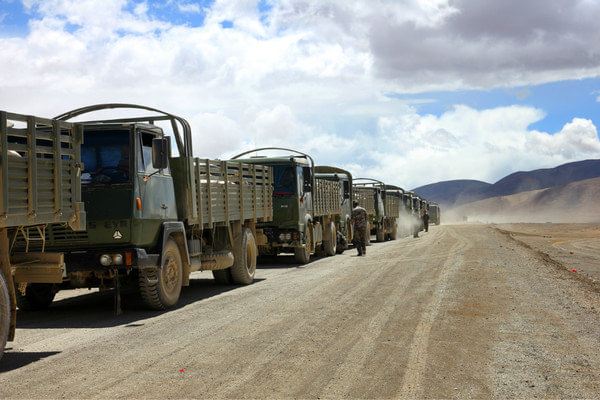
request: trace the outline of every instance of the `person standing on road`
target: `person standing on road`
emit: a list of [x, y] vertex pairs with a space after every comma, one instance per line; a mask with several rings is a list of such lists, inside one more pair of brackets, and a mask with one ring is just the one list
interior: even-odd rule
[[368, 216], [366, 211], [364, 208], [360, 207], [358, 201], [353, 201], [353, 209], [351, 215], [351, 219], [353, 226], [354, 234], [353, 241], [355, 245], [358, 252], [358, 256], [362, 256], [366, 255], [367, 229], [367, 220]]
[[423, 224], [425, 232], [428, 232], [429, 220], [429, 215], [427, 211], [428, 210], [425, 210], [423, 216], [422, 215]]

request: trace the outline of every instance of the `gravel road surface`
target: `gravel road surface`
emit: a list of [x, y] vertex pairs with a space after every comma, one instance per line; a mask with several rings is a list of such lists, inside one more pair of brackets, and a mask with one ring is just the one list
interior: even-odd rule
[[129, 311], [114, 317], [110, 292], [59, 298], [47, 312], [20, 313], [16, 339], [0, 363], [0, 398], [340, 398], [396, 398], [509, 397], [594, 398], [600, 394], [600, 294], [591, 286], [491, 226], [476, 225], [435, 227], [417, 239], [410, 238], [369, 246], [367, 257], [355, 257], [353, 250], [339, 256], [317, 260], [302, 268], [295, 265], [290, 257], [273, 257], [260, 266], [255, 284], [243, 287], [215, 285], [207, 272], [195, 274], [190, 287], [184, 289], [180, 308], [164, 313]]

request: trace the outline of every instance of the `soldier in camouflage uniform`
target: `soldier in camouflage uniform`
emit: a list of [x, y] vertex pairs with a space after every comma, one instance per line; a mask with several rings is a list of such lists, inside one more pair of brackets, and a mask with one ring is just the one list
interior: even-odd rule
[[365, 209], [359, 206], [358, 202], [354, 200], [351, 216], [353, 227], [354, 234], [353, 241], [357, 249], [359, 257], [366, 255], [366, 251], [367, 235], [368, 235], [367, 228], [368, 227], [367, 220], [368, 215]]

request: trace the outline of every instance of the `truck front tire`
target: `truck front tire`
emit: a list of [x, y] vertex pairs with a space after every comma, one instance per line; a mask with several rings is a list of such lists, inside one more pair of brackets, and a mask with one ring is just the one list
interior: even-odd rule
[[160, 269], [140, 274], [139, 279], [140, 293], [143, 301], [148, 308], [155, 310], [164, 310], [172, 307], [176, 305], [179, 299], [181, 293], [183, 277], [183, 269], [181, 256], [179, 248], [177, 244], [173, 239], [169, 238], [164, 247], [162, 255], [162, 266]]
[[398, 237], [398, 227], [397, 223], [394, 223], [394, 225], [390, 234], [389, 235], [390, 240], [396, 240]]
[[376, 241], [379, 242], [384, 242], [385, 240], [385, 230], [382, 224], [378, 226], [376, 230]]
[[294, 250], [294, 254], [295, 260], [301, 264], [306, 264], [310, 262], [310, 258], [312, 246], [313, 237], [312, 230], [312, 225], [307, 225], [305, 233], [305, 245], [301, 247], [296, 247]]
[[11, 316], [11, 312], [10, 297], [7, 283], [1, 271], [0, 273], [0, 357], [1, 359], [7, 342], [10, 326]]
[[234, 283], [246, 285], [253, 283], [256, 269], [258, 250], [256, 245], [256, 241], [252, 232], [249, 228], [243, 228], [241, 235], [241, 239], [235, 244], [236, 248], [234, 251], [234, 263], [232, 267], [230, 267], [231, 277]]
[[52, 303], [57, 291], [54, 284], [42, 283], [30, 283], [32, 284], [27, 284], [24, 295], [18, 290], [16, 291], [17, 305], [20, 310], [27, 311], [43, 310], [48, 308]]
[[323, 249], [326, 255], [329, 256], [333, 256], [336, 254], [337, 244], [337, 232], [336, 227], [334, 222], [330, 222], [328, 229], [329, 229], [329, 234], [330, 240], [326, 241], [323, 242]]

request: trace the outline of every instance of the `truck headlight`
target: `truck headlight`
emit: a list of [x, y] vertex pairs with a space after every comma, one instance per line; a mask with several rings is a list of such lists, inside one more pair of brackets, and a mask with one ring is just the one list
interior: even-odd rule
[[112, 261], [114, 264], [115, 265], [122, 265], [123, 263], [123, 256], [120, 254], [114, 254], [112, 257]]
[[113, 260], [111, 256], [107, 254], [103, 254], [102, 256], [101, 254], [99, 261], [102, 266], [109, 266], [111, 265]]

